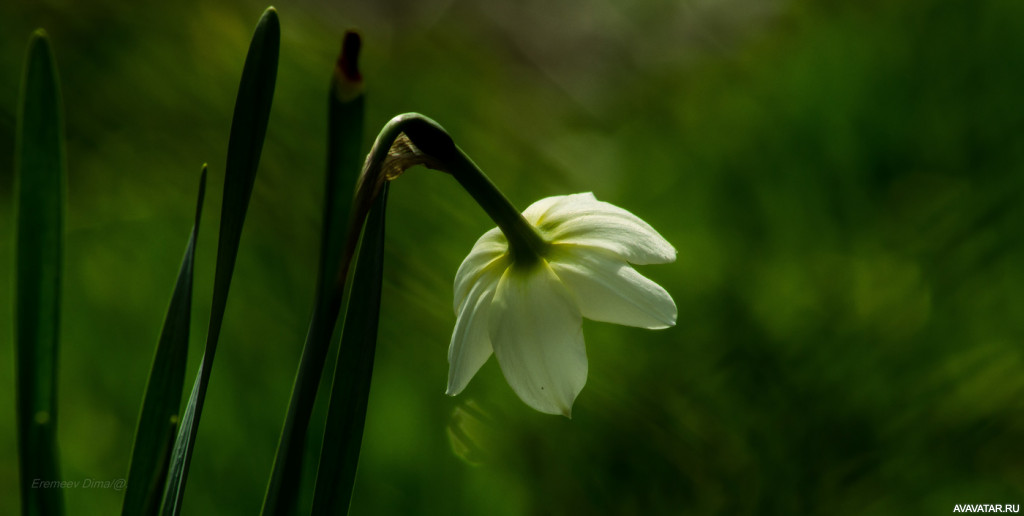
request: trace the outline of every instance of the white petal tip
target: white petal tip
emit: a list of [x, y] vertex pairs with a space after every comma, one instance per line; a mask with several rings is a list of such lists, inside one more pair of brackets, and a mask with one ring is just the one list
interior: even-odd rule
[[449, 384], [446, 388], [445, 393], [447, 396], [454, 397], [461, 393], [463, 389], [458, 389], [452, 387], [454, 386], [450, 385]]
[[665, 264], [677, 262], [678, 252], [669, 242], [663, 240], [662, 244], [666, 247], [654, 253], [654, 258], [646, 260], [647, 264]]
[[658, 317], [657, 322], [652, 322], [646, 325], [636, 325], [649, 330], [661, 330], [675, 327], [677, 322], [677, 314], [673, 313], [670, 317]]
[[565, 408], [553, 407], [548, 406], [544, 407], [540, 407], [532, 405], [529, 406], [537, 411], [545, 414], [558, 416], [559, 415], [566, 417], [568, 419], [572, 419], [572, 407]]
[[560, 415], [572, 420], [572, 404], [565, 405], [561, 400], [534, 400], [531, 402], [526, 399], [521, 397], [521, 398], [527, 405], [541, 413], [558, 416]]

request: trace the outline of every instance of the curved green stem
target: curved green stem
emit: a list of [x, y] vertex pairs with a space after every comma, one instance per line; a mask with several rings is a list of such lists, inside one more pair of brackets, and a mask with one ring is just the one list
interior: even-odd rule
[[[477, 202], [498, 226], [509, 241], [509, 247], [514, 263], [527, 264], [537, 260], [545, 254], [549, 245], [533, 227], [468, 156], [456, 146], [449, 134], [436, 121], [417, 113], [407, 113], [395, 117], [387, 123], [380, 133], [366, 161], [356, 194], [355, 220], [362, 221], [383, 181], [392, 179], [411, 166], [421, 164], [431, 168], [450, 173]], [[401, 140], [402, 134], [408, 139], [408, 144]]]

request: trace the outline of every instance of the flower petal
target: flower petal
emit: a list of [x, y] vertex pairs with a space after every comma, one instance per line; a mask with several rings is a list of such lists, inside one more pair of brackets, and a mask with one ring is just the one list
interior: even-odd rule
[[572, 295], [544, 261], [527, 271], [511, 267], [505, 271], [498, 284], [491, 308], [490, 321], [490, 334], [494, 352], [506, 379], [515, 392], [526, 404], [544, 413], [570, 415], [572, 404], [586, 382], [588, 366], [581, 326], [582, 322], [580, 312]]
[[491, 303], [503, 270], [497, 267], [492, 267], [484, 270], [477, 280], [472, 286], [460, 311], [453, 333], [448, 353], [449, 373], [446, 394], [454, 396], [462, 392], [471, 379], [492, 354], [488, 322]]
[[[539, 221], [544, 218], [546, 213], [555, 205], [563, 202], [568, 196], [561, 195], [557, 196], [553, 196], [541, 199], [533, 203], [522, 212], [525, 219], [535, 226], [539, 225]], [[574, 195], [588, 196], [592, 199], [596, 200], [591, 192]]]
[[456, 274], [454, 282], [454, 310], [456, 314], [460, 314], [463, 303], [485, 268], [494, 264], [493, 262], [508, 252], [508, 241], [497, 227], [488, 231], [477, 240], [469, 254], [461, 264]]
[[554, 201], [549, 198], [537, 202], [527, 210], [535, 219], [531, 220], [538, 228], [543, 236], [550, 242], [569, 244], [605, 249], [615, 253], [634, 264], [672, 263], [676, 258], [676, 249], [646, 222], [628, 211], [606, 202], [599, 201], [590, 193], [563, 196]]
[[608, 252], [580, 247], [555, 245], [553, 249], [550, 264], [556, 275], [575, 295], [583, 316], [593, 320], [651, 329], [661, 329], [676, 325], [677, 307], [667, 291], [635, 270], [621, 258]]

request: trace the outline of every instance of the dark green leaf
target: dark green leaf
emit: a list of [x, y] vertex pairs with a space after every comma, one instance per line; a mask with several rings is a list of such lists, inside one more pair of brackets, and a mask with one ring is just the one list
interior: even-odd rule
[[19, 109], [15, 158], [15, 175], [17, 208], [15, 338], [18, 437], [22, 503], [22, 513], [26, 515], [60, 515], [65, 511], [61, 489], [32, 488], [33, 481], [60, 481], [57, 439], [57, 377], [66, 175], [61, 97], [54, 60], [46, 33], [38, 29], [30, 39]]
[[253, 186], [269, 118], [275, 85], [280, 43], [280, 26], [276, 11], [268, 7], [257, 25], [245, 63], [236, 101], [228, 149], [211, 317], [205, 350], [181, 424], [173, 452], [163, 504], [162, 514], [179, 514], [191, 457], [224, 314], [228, 293], [239, 246], [242, 228]]
[[351, 497], [358, 461], [371, 381], [380, 309], [384, 246], [385, 214], [389, 184], [385, 183], [369, 214], [364, 231], [356, 268], [352, 276], [352, 288], [347, 309], [333, 386], [315, 489], [313, 515], [331, 515], [347, 513]]
[[205, 164], [201, 176], [194, 222], [168, 309], [148, 382], [135, 440], [122, 512], [124, 516], [154, 515], [159, 511], [171, 451], [176, 433], [185, 371], [189, 338], [195, 250], [205, 193], [207, 172]]
[[263, 514], [289, 514], [294, 512], [302, 479], [302, 464], [310, 421], [318, 388], [343, 297], [344, 283], [339, 276], [343, 260], [343, 249], [347, 238], [352, 199], [361, 158], [360, 148], [363, 134], [364, 116], [364, 95], [357, 65], [360, 40], [356, 33], [351, 32], [346, 35], [329, 96], [328, 161], [316, 301], [277, 452], [263, 508]]

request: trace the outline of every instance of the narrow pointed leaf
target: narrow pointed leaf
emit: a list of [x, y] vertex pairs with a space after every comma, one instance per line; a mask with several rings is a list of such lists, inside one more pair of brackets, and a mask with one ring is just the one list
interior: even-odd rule
[[256, 28], [244, 66], [236, 101], [228, 148], [211, 316], [205, 349], [189, 401], [185, 409], [172, 455], [162, 506], [162, 514], [175, 515], [180, 512], [188, 471], [225, 310], [228, 293], [239, 246], [242, 228], [252, 191], [268, 123], [275, 85], [280, 43], [280, 26], [276, 11], [269, 7], [263, 14]]
[[17, 205], [15, 337], [18, 445], [23, 515], [59, 515], [65, 513], [62, 490], [33, 488], [33, 481], [60, 481], [57, 435], [57, 377], [66, 174], [62, 109], [57, 73], [47, 35], [40, 29], [30, 38], [18, 116], [15, 155], [15, 197]]
[[[364, 85], [358, 67], [358, 60], [362, 42], [359, 34], [350, 31], [345, 34], [342, 49], [334, 70], [334, 76], [328, 97], [328, 135], [326, 184], [317, 290], [317, 306], [329, 306], [332, 300], [340, 295], [336, 281], [346, 238], [355, 187], [362, 163], [362, 147], [365, 113]], [[337, 307], [333, 316], [337, 317]]]
[[357, 64], [361, 40], [355, 32], [348, 32], [345, 37], [341, 54], [336, 65], [328, 102], [328, 161], [318, 276], [313, 314], [295, 381], [263, 507], [263, 515], [293, 514], [304, 479], [302, 465], [311, 418], [324, 366], [343, 297], [344, 283], [338, 281], [355, 185], [359, 169], [364, 120], [364, 103], [363, 87]]
[[347, 514], [357, 467], [370, 388], [380, 310], [384, 247], [385, 213], [389, 184], [385, 183], [369, 214], [364, 231], [357, 264], [352, 276], [352, 287], [347, 309], [327, 419], [327, 423], [316, 482], [312, 515]]
[[205, 164], [201, 176], [194, 222], [169, 305], [148, 382], [133, 449], [122, 513], [126, 516], [156, 515], [159, 510], [172, 447], [175, 439], [184, 380], [190, 327], [195, 249], [200, 223], [207, 176]]

